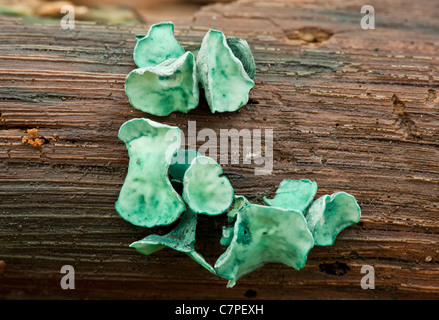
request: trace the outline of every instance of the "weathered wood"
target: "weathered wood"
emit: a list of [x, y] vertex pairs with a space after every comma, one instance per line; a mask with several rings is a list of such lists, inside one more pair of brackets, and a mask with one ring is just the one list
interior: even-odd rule
[[[264, 194], [272, 197], [281, 179], [310, 178], [319, 184], [318, 196], [343, 190], [353, 194], [361, 204], [362, 218], [360, 223], [343, 231], [332, 247], [317, 247], [311, 250], [306, 267], [300, 271], [273, 263], [241, 279], [234, 289], [225, 289], [225, 281], [210, 274], [184, 255], [170, 250], [163, 250], [150, 257], [141, 256], [128, 247], [131, 242], [155, 231], [133, 226], [121, 219], [113, 208], [126, 173], [128, 160], [125, 146], [116, 138], [120, 125], [131, 118], [149, 116], [129, 106], [123, 87], [125, 76], [135, 67], [132, 58], [135, 33], [144, 33], [148, 26], [124, 26], [77, 22], [75, 31], [64, 31], [57, 25], [28, 25], [18, 18], [0, 17], [0, 258], [5, 264], [0, 279], [0, 298], [172, 298], [244, 298], [255, 295], [259, 299], [408, 298], [439, 298], [439, 59], [439, 7], [432, 1], [372, 1], [377, 17], [375, 30], [363, 30], [360, 26], [362, 1], [245, 1], [205, 6], [189, 25], [176, 25], [176, 35], [186, 49], [196, 49], [209, 27], [247, 39], [255, 55], [257, 72], [249, 104], [239, 112], [227, 114], [211, 114], [205, 103], [189, 113], [149, 118], [187, 130], [188, 121], [195, 121], [199, 129], [274, 129], [274, 169], [270, 176], [254, 176], [254, 165], [226, 165], [225, 170], [237, 193], [259, 202]], [[218, 244], [223, 217], [201, 217], [198, 227], [197, 249], [212, 263], [225, 249]], [[59, 286], [61, 265], [72, 264], [76, 271], [76, 290], [62, 290]], [[376, 275], [375, 290], [362, 290], [360, 284], [364, 264], [374, 266]], [[21, 140], [35, 127], [43, 144], [38, 148]], [[309, 43], [302, 40], [311, 38], [320, 30], [321, 42]]]

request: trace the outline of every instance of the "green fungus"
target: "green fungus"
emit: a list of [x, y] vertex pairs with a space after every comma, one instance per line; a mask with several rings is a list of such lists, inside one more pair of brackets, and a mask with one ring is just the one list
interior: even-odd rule
[[317, 191], [317, 186], [316, 182], [306, 179], [298, 180], [284, 179], [280, 184], [273, 199], [263, 198], [265, 203], [270, 206], [281, 207], [279, 208], [290, 209], [295, 210], [300, 212], [304, 212], [307, 207], [311, 204]]
[[235, 37], [227, 37], [226, 41], [228, 45], [232, 51], [235, 57], [239, 59], [242, 63], [245, 70], [250, 78], [254, 79], [256, 70], [255, 61], [249, 45], [246, 40]]
[[222, 229], [222, 237], [220, 241], [220, 242], [223, 246], [227, 246], [230, 244], [233, 237], [234, 225], [233, 225], [236, 218], [237, 213], [245, 206], [249, 205], [251, 203], [243, 196], [237, 195], [239, 196], [234, 196], [234, 199], [233, 208], [227, 213], [229, 226], [223, 226]]
[[234, 199], [233, 208], [227, 213], [229, 223], [230, 223], [234, 222], [237, 214], [243, 207], [249, 205], [250, 203], [245, 196], [237, 195], [233, 197], [235, 198]]
[[328, 246], [333, 245], [336, 237], [342, 230], [351, 225], [359, 222], [361, 215], [361, 211], [355, 198], [351, 195], [344, 192], [340, 192], [330, 195], [325, 195], [314, 201], [305, 213], [305, 216], [310, 230], [315, 240], [315, 244], [319, 246]]
[[196, 151], [192, 150], [179, 150], [174, 156], [171, 163], [169, 170], [169, 172], [172, 178], [176, 180], [183, 181], [183, 178], [186, 171], [189, 167], [194, 158], [195, 158], [201, 155], [201, 154]]
[[186, 113], [198, 106], [199, 100], [199, 93], [198, 82], [196, 72], [196, 66], [193, 54], [188, 52], [176, 59], [169, 59], [158, 65], [153, 67], [135, 69], [128, 74], [125, 84], [125, 91], [132, 106], [142, 111], [159, 116], [165, 116], [175, 111]]
[[[226, 38], [222, 32], [215, 30], [210, 30], [203, 39], [197, 58], [197, 67], [198, 77], [205, 91], [205, 97], [212, 112], [230, 112], [235, 111], [248, 102], [249, 96], [249, 92], [255, 84], [246, 71], [243, 64], [239, 58], [235, 56], [234, 52], [229, 46]], [[231, 40], [232, 46], [238, 54], [248, 56], [248, 51], [251, 55], [251, 50], [244, 50], [245, 45], [239, 44], [236, 40]], [[245, 65], [249, 68], [249, 64], [247, 61]], [[254, 59], [249, 57], [246, 60]]]
[[228, 248], [218, 259], [214, 267], [217, 274], [222, 277], [229, 280], [228, 287], [233, 287], [238, 279], [247, 274], [263, 266], [267, 263], [283, 263], [298, 270], [304, 267], [307, 259], [307, 254], [314, 245], [313, 237], [307, 226], [306, 220], [301, 212], [286, 209], [251, 204], [241, 208], [236, 215], [236, 220], [234, 228], [233, 238]]
[[127, 175], [116, 203], [115, 208], [122, 218], [137, 226], [150, 227], [171, 224], [185, 211], [186, 207], [180, 195], [174, 190], [168, 177], [168, 169], [173, 155], [180, 146], [180, 128], [161, 124], [144, 118], [142, 119], [133, 119], [123, 124], [119, 131], [119, 139], [125, 142], [129, 157], [129, 165]]
[[213, 274], [215, 274], [215, 271], [211, 265], [207, 263], [202, 255], [196, 252], [194, 248], [197, 219], [197, 214], [188, 209], [183, 215], [177, 227], [167, 234], [162, 236], [158, 235], [150, 235], [143, 239], [135, 242], [130, 245], [130, 247], [134, 247], [138, 252], [145, 255], [149, 255], [162, 249], [168, 247], [177, 251], [185, 253]]
[[194, 159], [184, 175], [183, 182], [183, 199], [193, 211], [203, 214], [212, 215], [217, 215], [223, 213], [229, 208], [233, 201], [234, 191], [228, 179], [220, 176], [223, 172], [222, 168], [211, 158], [204, 156], [199, 156]]
[[133, 54], [134, 61], [139, 68], [152, 67], [162, 63], [166, 60], [174, 58], [178, 58], [186, 52], [174, 36], [174, 24], [171, 22], [162, 22], [151, 26], [147, 35], [136, 35], [136, 45]]

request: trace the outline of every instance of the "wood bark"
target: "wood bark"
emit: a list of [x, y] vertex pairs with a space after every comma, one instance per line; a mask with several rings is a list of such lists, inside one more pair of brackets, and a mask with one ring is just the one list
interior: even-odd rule
[[[0, 297], [11, 299], [31, 298], [92, 299], [242, 299], [254, 297], [261, 299], [378, 299], [439, 298], [439, 284], [439, 4], [429, 0], [371, 1], [376, 13], [375, 30], [365, 30], [360, 27], [362, 1], [249, 1], [204, 6], [188, 24], [175, 26], [176, 37], [187, 50], [197, 50], [206, 31], [213, 28], [247, 40], [254, 52], [257, 69], [255, 83], [248, 105], [233, 113], [211, 114], [205, 102], [188, 114], [152, 117], [131, 107], [124, 92], [125, 77], [135, 67], [132, 56], [136, 33], [146, 33], [148, 25], [111, 25], [77, 21], [75, 30], [62, 30], [59, 24], [30, 24], [17, 17], [0, 17], [0, 258]], [[125, 146], [116, 136], [122, 123], [135, 117], [147, 117], [166, 124], [179, 126], [186, 134], [189, 121], [196, 121], [197, 131], [208, 127], [219, 135], [221, 129], [273, 129], [273, 170], [271, 175], [254, 175], [255, 164], [225, 164], [224, 169], [237, 194], [244, 195], [254, 202], [260, 202], [263, 196], [273, 196], [281, 180], [306, 178], [316, 181], [319, 188], [317, 196], [345, 191], [355, 196], [361, 205], [362, 215], [360, 223], [343, 230], [332, 247], [315, 247], [310, 251], [305, 269], [298, 271], [280, 264], [270, 264], [240, 279], [233, 289], [226, 289], [226, 281], [210, 274], [185, 255], [171, 250], [163, 250], [146, 258], [127, 245], [152, 233], [169, 231], [170, 227], [153, 230], [133, 226], [119, 217], [113, 207], [127, 171], [128, 158]], [[212, 264], [225, 249], [219, 243], [224, 217], [202, 217], [197, 227], [197, 249]], [[76, 272], [76, 290], [61, 290], [62, 265], [73, 265]], [[365, 264], [375, 268], [375, 290], [363, 290], [360, 284]], [[35, 127], [42, 146], [34, 146], [22, 139]]]

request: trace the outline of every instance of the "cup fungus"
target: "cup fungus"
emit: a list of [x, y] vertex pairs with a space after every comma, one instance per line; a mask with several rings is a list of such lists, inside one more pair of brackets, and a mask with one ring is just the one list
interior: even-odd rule
[[[354, 197], [344, 192], [323, 196], [312, 202], [317, 191], [317, 183], [306, 179], [298, 180], [285, 179], [281, 182], [273, 199], [263, 198], [269, 206], [252, 204], [243, 196], [234, 196], [233, 188], [227, 178], [222, 176], [222, 168], [212, 159], [204, 156], [193, 150], [177, 150], [180, 146], [180, 132], [178, 128], [157, 123], [148, 119], [132, 119], [121, 126], [118, 137], [128, 146], [129, 166], [126, 179], [121, 189], [116, 209], [124, 219], [136, 225], [148, 227], [171, 224], [185, 211], [177, 227], [165, 236], [150, 235], [142, 240], [134, 242], [131, 246], [141, 253], [147, 255], [167, 247], [184, 252], [212, 273], [229, 280], [227, 287], [233, 287], [238, 279], [268, 263], [283, 263], [298, 270], [305, 266], [308, 253], [314, 245], [325, 246], [332, 245], [341, 230], [359, 221], [361, 213], [358, 205]], [[226, 251], [220, 256], [213, 267], [194, 249], [197, 214], [217, 215], [228, 211], [228, 226], [223, 227], [220, 243], [227, 247]], [[174, 190], [173, 185], [181, 190], [182, 197]]]
[[294, 210], [302, 212], [311, 204], [317, 191], [317, 184], [313, 181], [306, 179], [298, 180], [284, 179], [280, 184], [273, 199], [263, 198], [265, 203], [270, 206], [280, 207], [281, 208]]
[[240, 60], [245, 70], [250, 78], [254, 80], [256, 68], [254, 58], [249, 45], [246, 40], [231, 36], [226, 38], [227, 43], [236, 58]]
[[283, 263], [298, 270], [304, 267], [307, 259], [307, 254], [314, 245], [313, 237], [307, 226], [304, 216], [298, 211], [272, 207], [250, 204], [240, 209], [237, 214], [234, 230], [233, 237], [228, 248], [218, 259], [214, 267], [217, 274], [229, 280], [228, 287], [233, 287], [239, 278], [270, 262]]
[[183, 199], [193, 211], [203, 214], [212, 215], [217, 215], [223, 213], [229, 208], [233, 201], [233, 188], [226, 177], [219, 177], [223, 172], [222, 168], [212, 159], [205, 156], [199, 156], [194, 159], [184, 175], [183, 182]]
[[[142, 240], [134, 242], [131, 246], [141, 253], [147, 255], [167, 247], [184, 252], [212, 273], [229, 280], [227, 287], [233, 287], [238, 279], [268, 263], [283, 263], [298, 270], [305, 266], [308, 253], [314, 245], [325, 246], [332, 245], [337, 235], [345, 228], [359, 221], [361, 214], [360, 209], [354, 197], [344, 192], [340, 192], [323, 196], [312, 202], [317, 191], [317, 183], [306, 179], [298, 180], [285, 179], [281, 182], [273, 199], [263, 198], [269, 206], [252, 204], [243, 196], [234, 196], [234, 191], [228, 179], [222, 176], [223, 170], [213, 159], [203, 156], [192, 150], [178, 150], [180, 143], [180, 132], [178, 128], [157, 123], [148, 119], [133, 119], [123, 124], [119, 131], [119, 138], [126, 143], [130, 160], [127, 175], [116, 204], [116, 209], [124, 219], [136, 225], [148, 227], [170, 224], [186, 211], [177, 227], [165, 236], [150, 235]], [[197, 214], [217, 215], [227, 211], [229, 225], [224, 227], [220, 243], [227, 247], [226, 251], [220, 256], [213, 267], [194, 249]], [[182, 197], [173, 189], [172, 184], [181, 188]], [[229, 209], [234, 200], [233, 208]]]
[[234, 199], [233, 208], [227, 213], [229, 226], [223, 226], [222, 231], [222, 237], [220, 241], [221, 245], [227, 246], [229, 245], [233, 237], [234, 225], [234, 221], [236, 220], [236, 216], [239, 210], [240, 210], [245, 206], [250, 204], [250, 202], [243, 196], [237, 195], [239, 196], [234, 196]]
[[172, 111], [179, 111], [185, 113], [198, 106], [199, 100], [199, 91], [196, 73], [196, 66], [193, 54], [188, 52], [175, 59], [169, 59], [156, 66], [136, 69], [130, 72], [126, 78], [125, 87], [125, 91], [132, 106], [140, 110], [154, 115], [163, 116], [169, 115]]
[[[226, 38], [222, 32], [215, 30], [210, 30], [203, 39], [197, 58], [197, 70], [199, 79], [205, 91], [205, 96], [210, 108], [212, 112], [230, 112], [235, 111], [248, 102], [249, 96], [249, 92], [255, 84], [246, 71], [241, 60], [236, 57], [229, 45]], [[244, 50], [245, 45], [239, 43], [235, 39], [231, 41], [236, 52], [240, 53], [241, 59], [245, 61], [246, 65], [249, 69], [250, 74], [254, 73], [251, 68], [253, 57], [250, 49]], [[245, 60], [241, 57], [245, 55]]]
[[330, 195], [325, 195], [314, 201], [305, 213], [305, 216], [310, 230], [315, 240], [315, 244], [321, 246], [328, 246], [333, 245], [336, 237], [342, 230], [351, 225], [359, 222], [361, 215], [361, 211], [355, 198], [351, 195], [344, 192], [340, 192]]
[[[215, 161], [192, 150], [179, 150], [181, 137], [179, 128], [162, 124], [146, 119], [133, 119], [123, 124], [119, 131], [119, 137], [126, 145], [129, 157], [128, 171], [115, 206], [121, 217], [135, 225], [149, 228], [173, 223], [184, 213], [176, 228], [166, 235], [151, 235], [130, 245], [140, 253], [148, 255], [167, 247], [185, 253], [212, 273], [229, 280], [228, 287], [233, 287], [239, 278], [268, 263], [283, 263], [298, 270], [305, 266], [308, 253], [314, 245], [325, 246], [332, 245], [337, 235], [345, 228], [359, 221], [361, 214], [360, 209], [354, 197], [344, 192], [323, 196], [313, 202], [317, 189], [317, 183], [306, 179], [298, 180], [285, 179], [281, 182], [273, 199], [263, 197], [267, 206], [252, 204], [243, 196], [234, 196], [234, 191], [228, 179], [222, 175], [223, 170]], [[212, 29], [204, 36], [196, 61], [192, 52], [186, 52], [174, 36], [174, 26], [170, 21], [152, 25], [147, 35], [137, 35], [133, 58], [138, 67], [126, 77], [125, 90], [131, 104], [136, 108], [154, 115], [165, 116], [174, 111], [187, 113], [199, 104], [199, 83], [204, 89], [207, 102], [212, 112], [233, 112], [248, 102], [249, 92], [254, 85], [255, 63], [250, 47], [245, 40], [233, 37], [226, 38], [222, 32]], [[218, 215], [228, 211], [228, 226], [223, 227], [220, 243], [228, 247], [218, 259], [213, 267], [194, 249], [197, 214]]]
[[143, 239], [135, 242], [130, 245], [130, 247], [134, 247], [138, 252], [145, 255], [149, 255], [166, 247], [185, 253], [213, 274], [216, 274], [212, 266], [206, 262], [202, 255], [196, 252], [194, 248], [197, 218], [197, 214], [188, 209], [183, 215], [177, 227], [167, 234], [163, 236], [157, 235], [150, 235]]
[[201, 155], [201, 154], [193, 150], [179, 150], [174, 156], [171, 163], [169, 170], [170, 176], [174, 179], [181, 181], [183, 181], [183, 178], [186, 171], [189, 167], [194, 158], [195, 158]]
[[152, 67], [162, 63], [166, 60], [173, 58], [178, 58], [186, 52], [174, 36], [174, 24], [171, 22], [162, 22], [151, 26], [147, 35], [136, 35], [136, 45], [133, 54], [134, 62], [139, 68]]
[[174, 111], [187, 112], [197, 107], [199, 100], [199, 83], [204, 87], [206, 99], [212, 112], [236, 111], [248, 102], [249, 92], [254, 85], [253, 80], [256, 68], [254, 58], [247, 41], [234, 37], [226, 38], [222, 32], [215, 30], [210, 30], [203, 39], [196, 63], [192, 53], [186, 52], [174, 36], [174, 26], [172, 22], [162, 22], [151, 26], [147, 35], [136, 35], [136, 44], [133, 54], [134, 61], [139, 68], [132, 71], [126, 78], [125, 90], [130, 102], [135, 108], [154, 115], [165, 116]]
[[168, 169], [173, 155], [180, 146], [180, 128], [162, 124], [146, 119], [132, 119], [123, 124], [119, 131], [119, 139], [126, 143], [129, 157], [129, 165], [127, 175], [115, 206], [118, 213], [126, 220], [137, 226], [151, 227], [170, 224], [176, 220], [186, 208], [182, 198], [173, 188], [168, 178]]

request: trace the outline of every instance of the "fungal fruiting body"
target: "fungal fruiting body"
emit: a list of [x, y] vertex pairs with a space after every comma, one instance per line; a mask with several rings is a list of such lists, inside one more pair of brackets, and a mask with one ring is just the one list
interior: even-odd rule
[[[150, 235], [130, 245], [140, 253], [149, 255], [166, 247], [185, 253], [212, 273], [229, 280], [228, 287], [232, 287], [243, 276], [269, 263], [283, 263], [298, 270], [305, 266], [308, 253], [314, 245], [325, 246], [332, 245], [337, 235], [345, 228], [359, 221], [362, 212], [354, 197], [344, 192], [339, 192], [313, 200], [317, 192], [317, 183], [306, 179], [298, 180], [284, 179], [280, 184], [273, 198], [262, 198], [267, 205], [253, 204], [243, 196], [236, 195], [231, 184], [216, 161], [193, 150], [179, 150], [181, 141], [180, 128], [157, 123], [147, 118], [127, 120], [119, 129], [119, 137], [126, 145], [129, 158], [128, 171], [115, 206], [121, 217], [134, 225], [150, 228], [174, 223], [181, 216], [177, 226], [166, 235]], [[169, 22], [152, 25], [147, 35], [137, 35], [133, 57], [138, 68], [128, 74], [125, 84], [125, 91], [132, 106], [145, 112], [159, 116], [165, 116], [175, 111], [186, 113], [197, 107], [199, 100], [199, 84], [204, 89], [206, 99], [212, 113], [236, 111], [249, 101], [249, 92], [253, 88], [256, 66], [249, 44], [243, 39], [225, 36], [221, 31], [209, 30], [203, 38], [197, 58], [190, 52], [186, 52], [174, 36], [174, 25]], [[228, 247], [212, 267], [194, 248], [198, 214], [219, 215], [227, 212], [227, 225], [222, 228], [221, 244]]]
[[183, 55], [186, 52], [174, 36], [174, 24], [171, 22], [162, 22], [151, 26], [146, 36], [140, 35], [136, 36], [136, 45], [133, 52], [133, 57], [134, 61], [139, 68], [152, 67], [157, 65], [169, 59], [176, 59]]
[[168, 177], [168, 169], [173, 155], [180, 146], [180, 128], [161, 124], [148, 119], [132, 119], [122, 125], [119, 131], [119, 139], [125, 142], [128, 151], [129, 161], [128, 172], [116, 203], [115, 208], [122, 218], [138, 226], [151, 227], [170, 224], [176, 220], [185, 209], [185, 205], [181, 197], [173, 188]]
[[210, 215], [217, 215], [223, 213], [229, 208], [233, 201], [233, 189], [229, 181], [226, 177], [219, 177], [223, 172], [222, 168], [213, 159], [203, 156], [198, 156], [193, 159], [191, 164], [184, 175], [183, 182], [183, 198], [190, 208], [195, 212]]
[[229, 287], [234, 286], [237, 280], [241, 277], [270, 262], [283, 263], [298, 270], [304, 267], [306, 262], [308, 252], [313, 247], [314, 243], [312, 235], [307, 226], [306, 220], [300, 212], [286, 209], [251, 204], [243, 207], [237, 213], [233, 236], [229, 246], [223, 255], [220, 256], [215, 264], [215, 270], [218, 275], [229, 280]]
[[225, 36], [222, 32], [215, 30], [210, 30], [203, 39], [197, 58], [197, 67], [198, 77], [204, 89], [207, 102], [212, 112], [230, 112], [235, 111], [248, 102], [249, 96], [249, 92], [255, 84], [244, 68], [243, 64], [234, 54], [228, 44]]
[[185, 113], [198, 106], [199, 100], [199, 92], [198, 83], [196, 75], [196, 66], [193, 54], [188, 52], [175, 59], [169, 59], [156, 66], [136, 69], [130, 72], [126, 79], [125, 86], [125, 91], [131, 104], [135, 108], [154, 115], [163, 116], [168, 115], [176, 110]]
[[133, 59], [138, 68], [132, 71], [126, 78], [125, 91], [132, 106], [147, 113], [159, 116], [165, 116], [175, 111], [186, 113], [198, 106], [199, 100], [199, 83], [204, 89], [207, 102], [212, 112], [231, 112], [237, 110], [248, 102], [249, 92], [253, 86], [256, 67], [253, 55], [249, 45], [244, 39], [233, 37], [226, 37], [221, 31], [213, 30], [207, 32], [202, 42], [196, 61], [193, 54], [184, 50], [174, 35], [174, 25], [170, 22], [162, 22], [151, 26], [147, 35], [136, 35], [136, 44], [133, 54]]
[[351, 195], [344, 192], [339, 192], [331, 195], [325, 195], [314, 201], [305, 213], [309, 229], [313, 235], [316, 245], [323, 246], [329, 246], [333, 244], [337, 235], [344, 229], [349, 226], [359, 222], [361, 215], [361, 210], [355, 198]]
[[[285, 179], [281, 182], [273, 199], [264, 197], [267, 206], [250, 203], [244, 196], [235, 195], [229, 180], [223, 176], [223, 169], [212, 159], [192, 150], [178, 150], [180, 146], [180, 132], [178, 128], [157, 123], [148, 119], [132, 119], [121, 126], [118, 137], [128, 146], [129, 166], [126, 179], [121, 189], [116, 209], [124, 219], [138, 226], [152, 227], [173, 223], [185, 211], [179, 223], [169, 234], [163, 236], [151, 235], [130, 245], [143, 254], [148, 255], [167, 247], [185, 253], [212, 273], [229, 280], [228, 287], [233, 287], [239, 278], [269, 263], [282, 263], [299, 270], [305, 266], [308, 253], [314, 245], [323, 246], [333, 245], [337, 235], [345, 228], [359, 221], [361, 214], [360, 209], [354, 197], [344, 192], [338, 192], [331, 195], [324, 195], [313, 202], [317, 189], [317, 183], [306, 179], [298, 180]], [[228, 217], [228, 225], [223, 227], [220, 243], [228, 247], [212, 267], [194, 248], [197, 214], [218, 215], [226, 212]], [[172, 186], [180, 188], [180, 195]]]
[[213, 267], [205, 261], [204, 257], [195, 251], [194, 247], [197, 218], [197, 214], [188, 209], [183, 215], [177, 227], [167, 234], [162, 236], [158, 235], [151, 235], [141, 240], [135, 242], [130, 245], [130, 247], [134, 247], [138, 252], [145, 255], [149, 255], [166, 247], [185, 253], [209, 271], [215, 274]]
[[264, 196], [264, 202], [270, 206], [280, 207], [281, 208], [295, 210], [302, 212], [309, 206], [313, 199], [317, 191], [317, 184], [313, 181], [307, 179], [297, 180], [286, 179], [281, 182], [275, 195], [274, 199], [269, 199]]
[[227, 44], [232, 51], [235, 57], [240, 60], [242, 64], [244, 69], [250, 78], [254, 79], [255, 75], [256, 67], [254, 58], [252, 52], [248, 43], [246, 40], [231, 36], [226, 38]]

